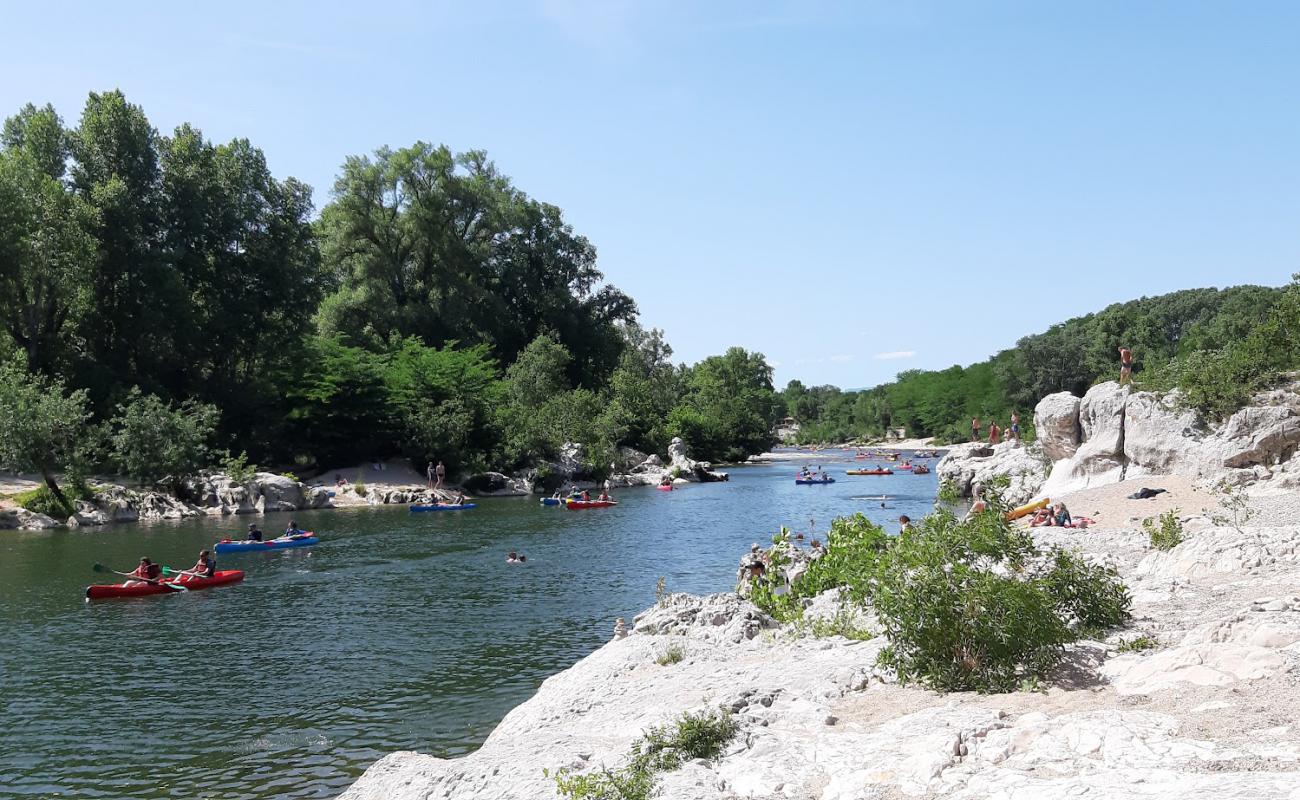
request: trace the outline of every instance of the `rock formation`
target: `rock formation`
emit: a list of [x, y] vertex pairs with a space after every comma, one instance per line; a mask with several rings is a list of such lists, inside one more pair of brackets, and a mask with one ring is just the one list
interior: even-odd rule
[[[1150, 551], [1139, 531], [1034, 530], [1044, 544], [1084, 545], [1085, 555], [1115, 562], [1136, 597], [1133, 628], [1111, 634], [1105, 642], [1078, 642], [1067, 650], [1067, 660], [1045, 691], [1001, 695], [947, 694], [900, 686], [873, 663], [885, 640], [853, 641], [836, 636], [818, 639], [775, 624], [736, 595], [672, 596], [637, 617], [633, 631], [544, 682], [535, 696], [511, 712], [475, 754], [452, 760], [403, 751], [378, 760], [343, 796], [343, 800], [518, 800], [557, 797], [553, 776], [559, 767], [581, 773], [624, 763], [632, 743], [647, 727], [669, 722], [684, 712], [724, 707], [741, 730], [718, 760], [691, 762], [662, 778], [659, 795], [677, 800], [732, 800], [736, 798], [816, 798], [820, 800], [921, 797], [961, 799], [1086, 797], [1198, 800], [1297, 800], [1300, 796], [1300, 695], [1294, 683], [1300, 670], [1300, 552], [1296, 528], [1206, 528], [1168, 552]], [[834, 615], [836, 598], [822, 595], [808, 611]], [[670, 645], [685, 653], [681, 662], [662, 666], [656, 660]], [[1120, 647], [1140, 635], [1148, 636], [1149, 649]]]
[[1058, 496], [1145, 475], [1184, 474], [1207, 483], [1251, 484], [1261, 493], [1289, 491], [1300, 485], [1300, 384], [1262, 393], [1222, 423], [1211, 424], [1183, 405], [1177, 391], [1166, 394], [1133, 391], [1112, 381], [1093, 386], [1081, 399], [1064, 392], [1047, 396], [1037, 405], [1034, 415], [1038, 441], [1021, 456], [1013, 454], [1014, 442], [990, 447], [978, 444], [958, 445], [939, 463], [938, 472], [966, 495], [987, 476], [1000, 472], [1011, 476], [1014, 488], [1006, 494], [1009, 501], [1020, 502], [1034, 496]]

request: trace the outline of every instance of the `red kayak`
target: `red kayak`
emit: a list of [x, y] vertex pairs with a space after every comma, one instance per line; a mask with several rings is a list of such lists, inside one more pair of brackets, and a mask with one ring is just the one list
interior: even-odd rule
[[655, 488], [660, 491], [673, 491], [674, 487], [671, 485], [659, 485]]
[[[170, 586], [178, 579], [164, 579], [155, 584], [144, 584], [129, 586], [121, 583], [109, 585], [94, 585], [86, 587], [87, 600], [146, 596], [160, 594], [171, 594], [183, 591]], [[180, 583], [189, 591], [236, 583], [243, 580], [245, 573], [241, 570], [219, 570], [210, 578], [189, 577]]]
[[616, 506], [618, 501], [603, 501], [595, 500], [591, 501], [571, 500], [566, 500], [566, 507], [571, 510], [576, 510], [590, 508], [600, 508]]

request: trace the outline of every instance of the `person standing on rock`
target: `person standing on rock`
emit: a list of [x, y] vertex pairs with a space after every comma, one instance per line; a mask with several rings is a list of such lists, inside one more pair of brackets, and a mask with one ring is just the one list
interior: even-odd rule
[[971, 441], [975, 442], [979, 442], [981, 438], [981, 425], [978, 415], [972, 419], [971, 426]]
[[434, 463], [431, 461], [427, 463], [426, 472], [429, 490], [434, 489], [435, 471]]
[[1020, 441], [1020, 418], [1018, 412], [1013, 409], [1010, 419], [1011, 424], [1009, 429], [1010, 433], [1009, 439], [1013, 439], [1018, 442]]
[[1000, 441], [1000, 430], [995, 421], [991, 421], [989, 427], [989, 436], [988, 441], [990, 445], [997, 445]]
[[1122, 385], [1131, 382], [1132, 364], [1132, 354], [1130, 349], [1122, 345], [1118, 350], [1120, 358], [1120, 374], [1119, 383]]
[[436, 466], [435, 471], [436, 481], [434, 489], [440, 489], [445, 479], [445, 473], [446, 471], [443, 462], [439, 461]]

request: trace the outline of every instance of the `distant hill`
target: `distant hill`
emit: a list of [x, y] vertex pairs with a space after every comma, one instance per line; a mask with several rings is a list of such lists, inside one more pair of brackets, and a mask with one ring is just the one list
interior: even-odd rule
[[1127, 345], [1135, 356], [1135, 375], [1166, 369], [1172, 361], [1200, 352], [1211, 352], [1248, 338], [1269, 316], [1288, 288], [1246, 285], [1220, 289], [1191, 289], [1113, 304], [1098, 312], [1064, 321], [1043, 332], [1021, 338], [1015, 346], [976, 364], [937, 370], [911, 370], [900, 373], [895, 381], [866, 389], [845, 390], [830, 386], [807, 387], [792, 380], [781, 393], [790, 414], [801, 422], [800, 441], [842, 441], [858, 436], [879, 436], [889, 427], [905, 427], [909, 436], [936, 436], [953, 442], [968, 437], [972, 416], [1006, 425], [1011, 411], [1019, 410], [1024, 428], [1030, 428], [1033, 407], [1044, 395], [1063, 390], [1081, 394], [1100, 379], [1118, 375], [1118, 347]]

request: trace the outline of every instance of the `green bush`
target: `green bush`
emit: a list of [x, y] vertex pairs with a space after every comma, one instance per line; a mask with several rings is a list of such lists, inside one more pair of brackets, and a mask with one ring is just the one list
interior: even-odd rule
[[1178, 517], [1178, 510], [1174, 509], [1162, 514], [1158, 518], [1147, 518], [1142, 521], [1142, 528], [1147, 533], [1151, 546], [1158, 550], [1166, 551], [1174, 548], [1185, 539], [1182, 525]]
[[[753, 583], [751, 597], [765, 612], [782, 621], [800, 619], [804, 599], [838, 586], [846, 602], [870, 604], [889, 643], [878, 659], [905, 682], [916, 681], [941, 691], [1010, 691], [1043, 678], [1058, 663], [1065, 643], [1120, 624], [1129, 618], [1130, 597], [1114, 570], [1088, 563], [1075, 554], [1056, 548], [1040, 550], [1029, 534], [1004, 522], [996, 495], [990, 501], [992, 511], [962, 522], [947, 510], [936, 511], [904, 534], [893, 538], [860, 515], [833, 521], [825, 555], [811, 563], [804, 575], [787, 592], [778, 580], [788, 552], [783, 532], [769, 554], [771, 565], [765, 577]], [[822, 632], [840, 633], [846, 618], [819, 626]]]
[[574, 775], [563, 768], [555, 776], [558, 794], [577, 800], [646, 800], [653, 796], [658, 774], [675, 770], [688, 761], [698, 759], [714, 759], [720, 755], [737, 731], [737, 724], [726, 711], [721, 709], [701, 714], [683, 714], [674, 724], [650, 728], [633, 746], [628, 764], [616, 770], [604, 769], [581, 775]]
[[1118, 652], [1138, 652], [1153, 649], [1159, 646], [1159, 641], [1155, 638], [1149, 635], [1144, 634], [1131, 639], [1121, 640], [1117, 646]]
[[[11, 499], [20, 506], [32, 512], [46, 515], [57, 520], [65, 520], [75, 512], [75, 508], [62, 505], [48, 486], [42, 485], [35, 489], [14, 495]], [[93, 495], [93, 490], [83, 481], [68, 481], [66, 486], [62, 487], [65, 495], [70, 502], [85, 499], [90, 499]]]
[[248, 463], [247, 453], [242, 451], [237, 457], [228, 452], [224, 453], [219, 466], [220, 472], [228, 477], [237, 484], [244, 484], [251, 480], [258, 470], [258, 465]]

